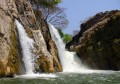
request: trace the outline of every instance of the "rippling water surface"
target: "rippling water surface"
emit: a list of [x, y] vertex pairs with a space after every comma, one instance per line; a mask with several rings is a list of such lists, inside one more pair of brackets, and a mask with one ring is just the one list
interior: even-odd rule
[[88, 73], [90, 74], [86, 73], [88, 74], [74, 73], [59, 73], [52, 75], [54, 74], [47, 74], [49, 75], [43, 74], [39, 76], [27, 76], [29, 77], [22, 76], [18, 76], [15, 78], [4, 78], [0, 79], [0, 84], [120, 84], [120, 72], [104, 72], [100, 73]]

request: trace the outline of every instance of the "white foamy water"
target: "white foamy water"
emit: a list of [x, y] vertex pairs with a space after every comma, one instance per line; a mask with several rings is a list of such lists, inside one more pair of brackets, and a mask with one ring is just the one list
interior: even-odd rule
[[49, 24], [49, 27], [52, 38], [54, 40], [58, 50], [60, 60], [63, 68], [63, 72], [87, 72], [84, 70], [88, 70], [87, 69], [81, 62], [80, 57], [79, 59], [75, 52], [70, 52], [65, 50], [65, 43], [64, 45], [63, 41], [60, 36], [57, 30], [53, 25]]
[[[49, 27], [52, 38], [54, 40], [58, 50], [59, 55], [63, 68], [63, 72], [67, 72], [80, 73], [86, 73], [84, 74], [91, 73], [107, 73], [105, 72], [107, 71], [96, 70], [90, 70], [85, 67], [81, 62], [80, 57], [79, 59], [75, 52], [70, 52], [65, 50], [65, 45], [62, 40], [57, 30], [53, 25], [49, 24]], [[24, 75], [16, 76], [14, 77], [30, 78], [36, 78], [40, 77], [51, 78], [58, 77], [54, 74], [37, 74], [33, 72], [34, 70], [34, 55], [32, 54], [32, 50], [34, 47], [33, 48], [34, 41], [30, 38], [28, 36], [24, 28], [20, 23], [19, 21], [15, 20], [15, 24], [16, 23], [19, 36], [20, 42], [22, 49], [23, 59], [22, 59], [25, 65], [26, 73]], [[112, 71], [108, 71], [107, 72], [111, 72]]]
[[65, 45], [57, 30], [53, 25], [49, 24], [49, 28], [51, 35], [51, 36], [55, 43], [57, 47], [59, 55], [60, 60], [63, 68], [63, 72], [67, 73], [65, 72], [79, 73], [83, 74], [96, 73], [112, 73], [115, 71], [107, 70], [92, 70], [88, 68], [82, 64], [80, 59], [75, 52], [70, 52], [65, 49]]
[[32, 52], [34, 41], [30, 38], [28, 36], [24, 28], [17, 19], [16, 21], [15, 19], [15, 21], [17, 28], [19, 36], [20, 42], [22, 49], [23, 58], [22, 59], [25, 65], [26, 73], [25, 72], [26, 75], [33, 74], [34, 74], [33, 70], [34, 72], [34, 61]]
[[41, 74], [32, 72], [34, 71], [34, 55], [32, 53], [32, 49], [34, 48], [33, 43], [34, 45], [34, 41], [30, 38], [28, 36], [24, 28], [17, 19], [16, 21], [15, 19], [15, 23], [16, 23], [19, 36], [20, 42], [22, 49], [23, 58], [22, 59], [25, 65], [26, 73], [23, 75], [15, 75], [16, 78], [37, 78], [41, 77], [48, 78], [53, 78], [58, 77], [56, 75], [52, 74]]
[[32, 74], [28, 75], [18, 75], [20, 76], [16, 75], [15, 78], [40, 78], [38, 77], [43, 78], [54, 78], [58, 77], [54, 74]]

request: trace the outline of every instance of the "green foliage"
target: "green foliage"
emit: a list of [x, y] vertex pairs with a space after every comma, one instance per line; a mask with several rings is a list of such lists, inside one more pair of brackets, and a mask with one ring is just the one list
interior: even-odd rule
[[[61, 0], [28, 0], [31, 2], [34, 12], [38, 12], [37, 13], [36, 17], [39, 17], [42, 13], [42, 18], [46, 21], [49, 23], [53, 24], [55, 27], [66, 28], [69, 22], [68, 21], [66, 17], [66, 15], [64, 11], [65, 11], [65, 9], [58, 6], [59, 3], [63, 1]], [[39, 16], [38, 13], [40, 10], [41, 14]], [[37, 18], [37, 20], [41, 19], [41, 18]]]
[[72, 35], [68, 34], [65, 34], [63, 33], [61, 28], [57, 28], [58, 31], [60, 35], [64, 42], [65, 43], [67, 43], [72, 40]]
[[49, 7], [53, 7], [61, 2], [61, 0], [30, 0], [30, 1], [32, 4], [33, 6], [33, 4], [37, 6], [42, 6]]
[[54, 6], [61, 2], [61, 0], [42, 0], [41, 3], [42, 5], [47, 6]]
[[62, 29], [58, 28], [57, 29], [62, 39], [63, 36], [64, 38], [64, 32], [63, 34]]
[[72, 40], [72, 35], [68, 34], [64, 34], [63, 40], [66, 44], [67, 43]]

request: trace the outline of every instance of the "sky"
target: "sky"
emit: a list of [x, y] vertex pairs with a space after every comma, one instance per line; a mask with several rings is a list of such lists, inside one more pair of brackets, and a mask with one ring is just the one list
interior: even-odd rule
[[116, 9], [120, 10], [120, 0], [63, 0], [61, 4], [60, 3], [60, 7], [65, 8], [66, 8], [65, 12], [67, 16], [67, 18], [69, 21], [68, 27], [67, 28], [63, 30], [65, 34], [66, 33], [72, 34], [73, 32], [73, 30], [80, 30], [80, 25], [82, 21], [87, 20], [87, 18], [88, 18], [100, 12], [108, 11], [112, 10], [116, 10]]

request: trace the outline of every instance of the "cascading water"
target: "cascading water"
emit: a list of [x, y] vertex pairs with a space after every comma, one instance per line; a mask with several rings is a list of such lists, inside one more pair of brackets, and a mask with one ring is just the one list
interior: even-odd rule
[[30, 38], [28, 36], [24, 28], [17, 19], [16, 21], [15, 19], [15, 21], [17, 28], [19, 36], [20, 42], [22, 49], [23, 57], [23, 61], [25, 65], [26, 72], [25, 75], [17, 76], [15, 77], [26, 77], [24, 78], [28, 77], [32, 78], [41, 77], [52, 77], [53, 78], [57, 76], [53, 74], [41, 74], [32, 72], [34, 71], [34, 55], [32, 54], [32, 50], [34, 47], [33, 48], [34, 41]]
[[83, 71], [87, 69], [86, 67], [82, 65], [80, 58], [79, 59], [75, 52], [70, 52], [65, 50], [65, 43], [64, 45], [63, 41], [60, 36], [57, 30], [53, 25], [49, 24], [49, 27], [52, 39], [54, 40], [57, 47], [60, 59], [61, 62], [63, 67], [63, 72], [79, 72]]
[[34, 70], [34, 62], [32, 61], [34, 61], [32, 52], [31, 52], [33, 48], [34, 41], [30, 38], [28, 36], [24, 28], [17, 19], [16, 21], [15, 19], [15, 21], [17, 28], [19, 36], [20, 42], [22, 48], [23, 60], [23, 61], [25, 65], [26, 73], [25, 72], [26, 75], [33, 74], [35, 73], [33, 72]]

